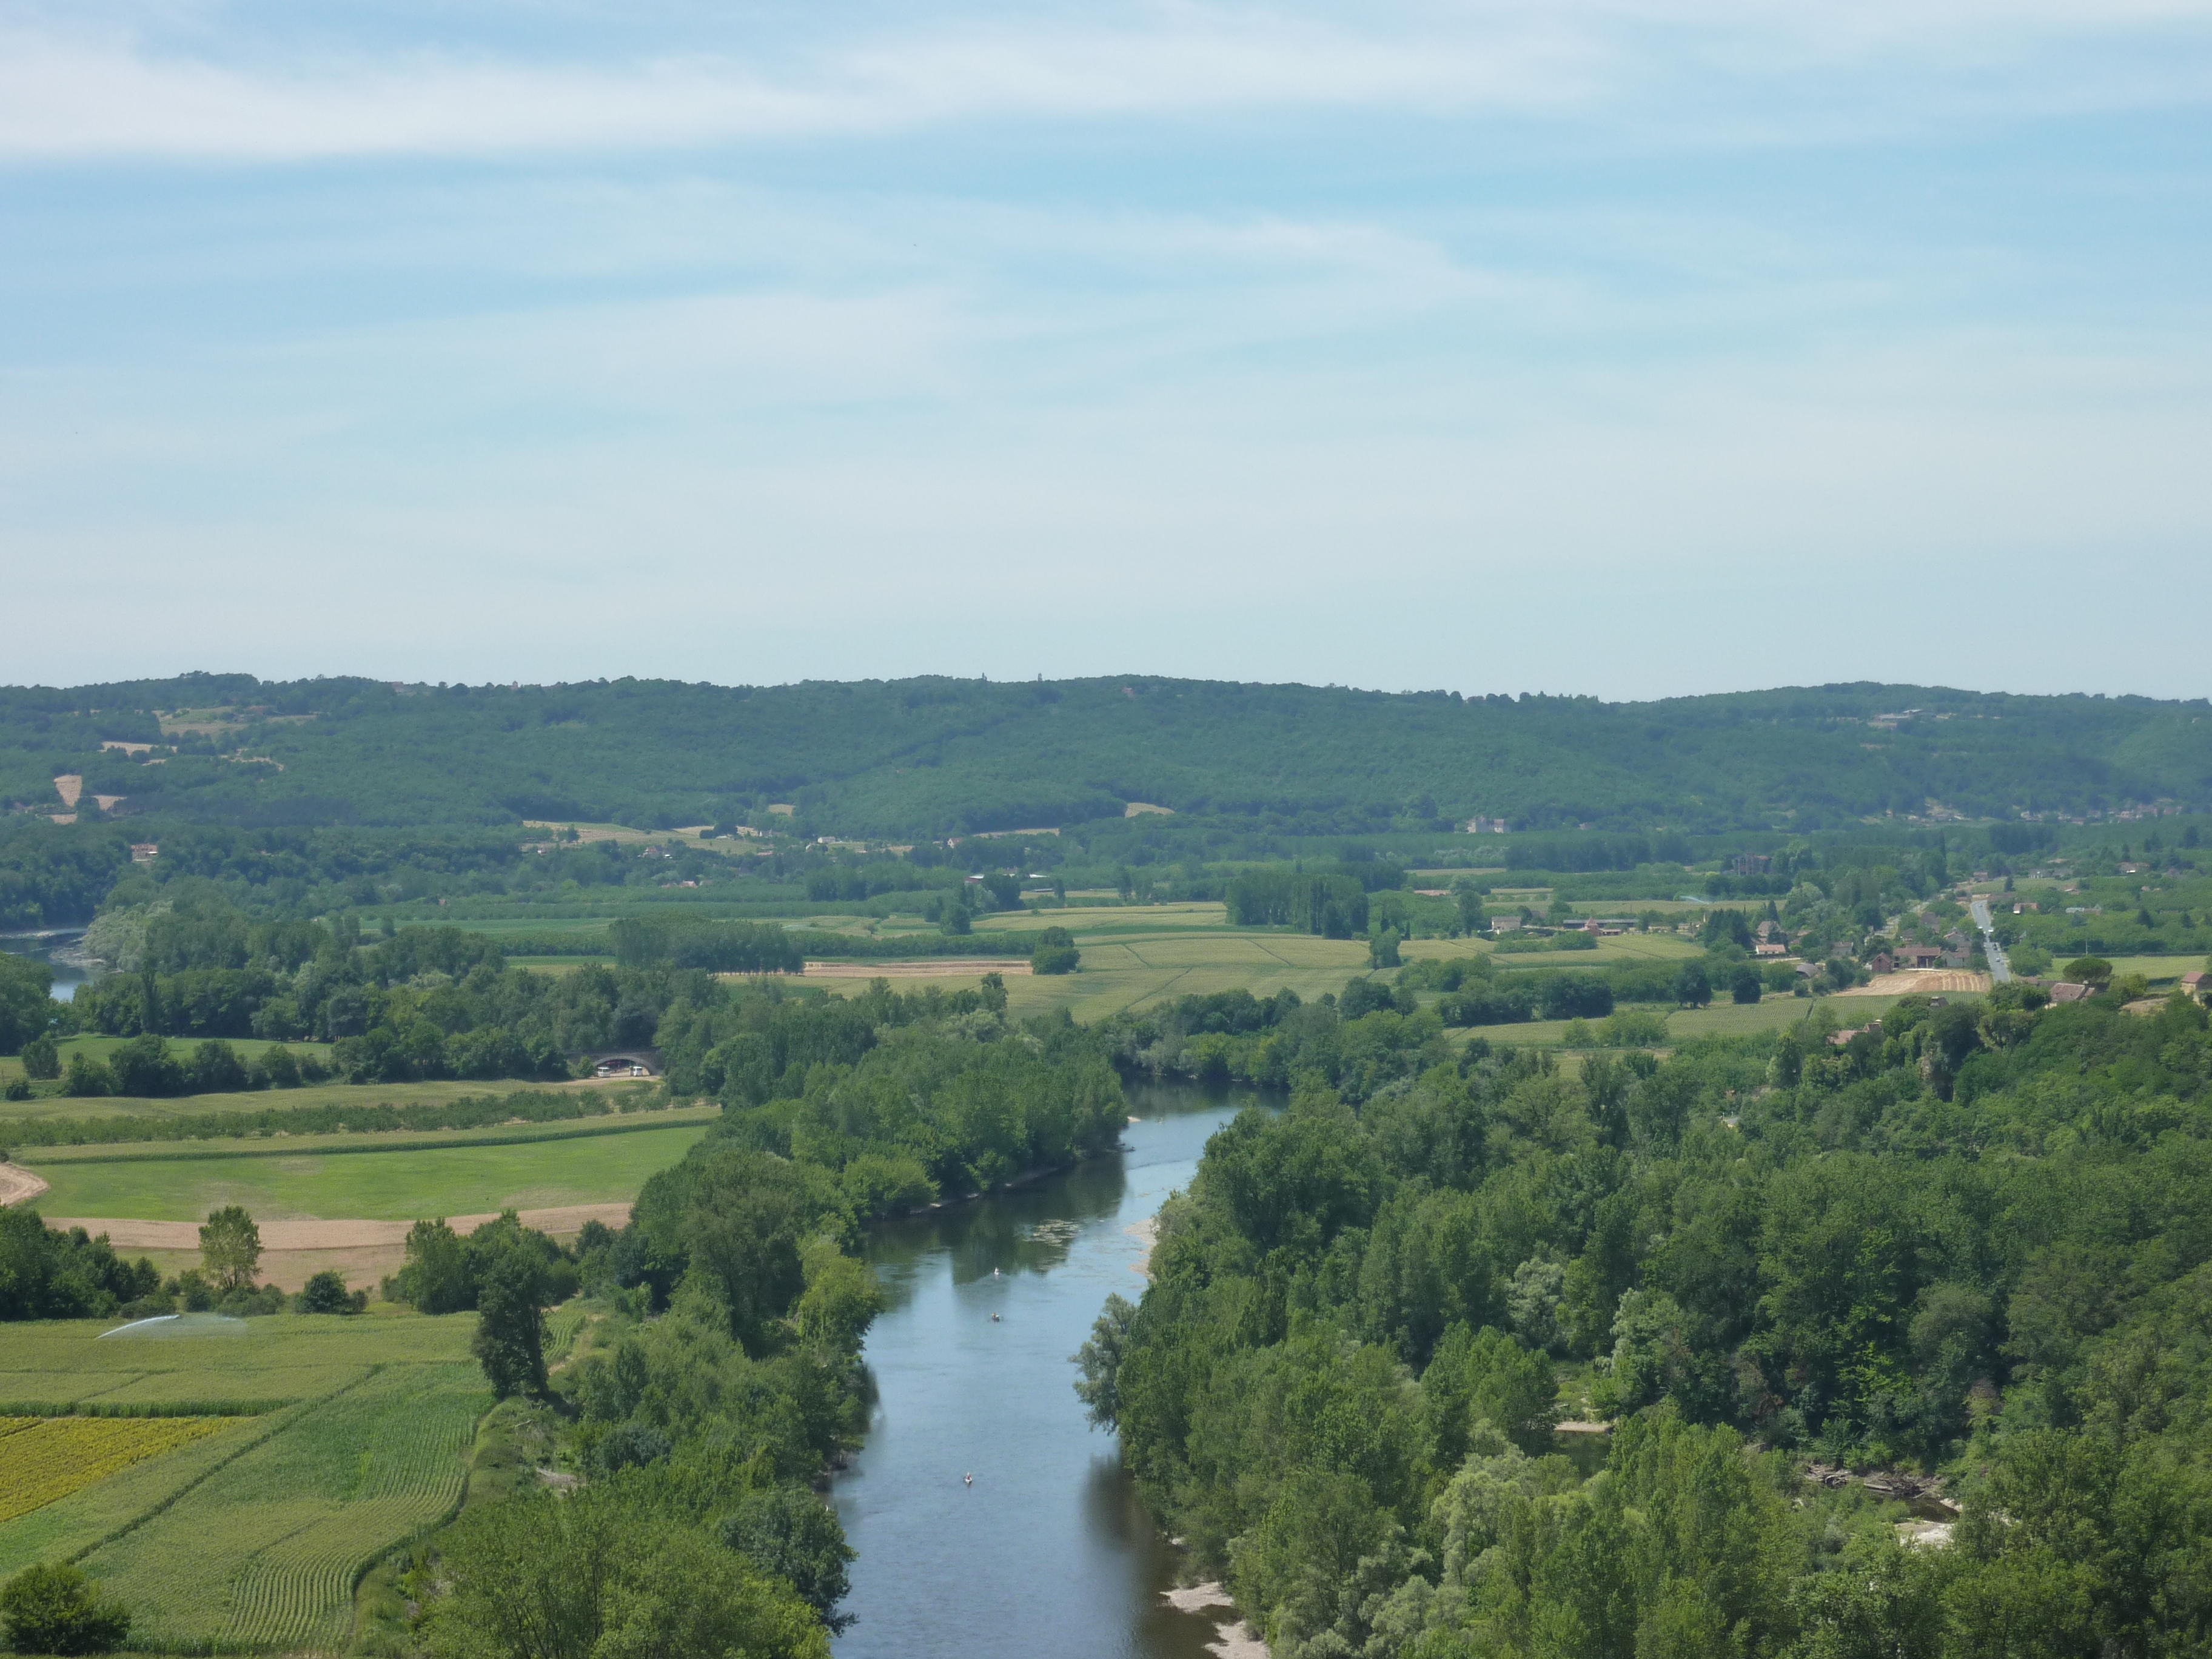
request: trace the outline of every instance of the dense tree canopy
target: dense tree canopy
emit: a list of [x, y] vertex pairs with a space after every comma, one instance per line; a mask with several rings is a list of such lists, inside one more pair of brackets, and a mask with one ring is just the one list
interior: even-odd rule
[[[1164, 1212], [1152, 1285], [1135, 1315], [1111, 1309], [1086, 1357], [1085, 1398], [1109, 1403], [1149, 1498], [1288, 1655], [1765, 1653], [2185, 1653], [2207, 1639], [2212, 1566], [2212, 1039], [2204, 1010], [2177, 996], [2148, 1016], [2107, 998], [2055, 1008], [2026, 991], [1978, 1006], [1911, 1000], [1856, 1034], [1816, 1017], [1780, 1037], [1688, 1044], [1671, 1061], [1590, 1060], [1571, 1078], [1532, 1053], [1455, 1060], [1414, 1020], [1380, 1009], [1336, 1024], [1338, 1054], [1369, 1044], [1403, 1057], [1398, 1066], [1304, 1070], [1287, 1111], [1249, 1110], [1213, 1139], [1190, 1193]], [[1856, 1487], [1831, 1492], [1801, 1480], [1806, 1460], [1946, 1472], [1966, 1510], [1948, 1551], [1905, 1550]], [[1549, 1449], [1559, 1372], [1585, 1378], [1582, 1408], [1620, 1419], [1607, 1472], [1586, 1482]]]

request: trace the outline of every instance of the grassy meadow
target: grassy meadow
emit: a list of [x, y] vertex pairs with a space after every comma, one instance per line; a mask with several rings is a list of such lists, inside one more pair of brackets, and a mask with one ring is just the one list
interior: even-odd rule
[[713, 1112], [685, 1112], [683, 1121], [629, 1133], [542, 1139], [519, 1143], [424, 1145], [419, 1136], [388, 1150], [289, 1149], [269, 1156], [265, 1141], [228, 1156], [210, 1154], [219, 1143], [189, 1142], [191, 1156], [177, 1156], [167, 1144], [141, 1157], [118, 1158], [121, 1148], [73, 1149], [79, 1156], [41, 1160], [39, 1149], [27, 1149], [20, 1162], [47, 1181], [52, 1190], [38, 1201], [48, 1215], [197, 1221], [224, 1204], [242, 1204], [259, 1220], [314, 1218], [396, 1220], [629, 1200], [652, 1174], [677, 1162], [702, 1133]]
[[[2183, 974], [2208, 967], [2208, 958], [2192, 955], [2138, 956], [2108, 956], [2115, 978], [2136, 975], [2142, 975], [2155, 988], [2166, 988], [2177, 983]], [[2063, 973], [2068, 958], [2055, 959], [2050, 973], [2053, 977]]]

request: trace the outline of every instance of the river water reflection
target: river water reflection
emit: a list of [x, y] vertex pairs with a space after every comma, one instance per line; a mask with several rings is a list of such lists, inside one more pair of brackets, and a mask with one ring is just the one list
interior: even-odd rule
[[76, 945], [83, 939], [84, 929], [74, 928], [28, 933], [0, 934], [0, 950], [33, 958], [47, 965], [54, 976], [50, 994], [56, 999], [65, 1001], [72, 1000], [79, 986], [88, 981], [92, 975], [76, 963], [57, 960], [53, 952]]
[[1172, 1584], [1175, 1557], [1139, 1507], [1110, 1436], [1088, 1430], [1070, 1364], [1109, 1292], [1139, 1297], [1144, 1240], [1133, 1231], [1192, 1177], [1206, 1138], [1247, 1100], [1173, 1085], [1133, 1088], [1123, 1151], [1027, 1189], [887, 1227], [876, 1235], [870, 1254], [890, 1299], [866, 1346], [880, 1398], [866, 1447], [834, 1488], [837, 1509], [858, 1556], [848, 1607], [859, 1620], [835, 1645], [839, 1658], [1202, 1659], [1216, 1627], [1206, 1618], [1167, 1607], [1158, 1592]]

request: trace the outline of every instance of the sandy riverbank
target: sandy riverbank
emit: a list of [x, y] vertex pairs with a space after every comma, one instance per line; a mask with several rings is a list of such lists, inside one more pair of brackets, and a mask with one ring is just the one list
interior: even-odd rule
[[[1264, 1641], [1241, 1619], [1218, 1625], [1216, 1638], [1206, 1644], [1208, 1651], [1221, 1659], [1270, 1659], [1270, 1651]], [[1164, 1592], [1164, 1599], [1178, 1610], [1188, 1613], [1204, 1614], [1217, 1609], [1233, 1609], [1233, 1601], [1220, 1583], [1208, 1583]]]
[[1156, 1215], [1123, 1230], [1127, 1235], [1139, 1239], [1143, 1244], [1143, 1253], [1132, 1267], [1133, 1272], [1148, 1279], [1152, 1277], [1149, 1269], [1150, 1258], [1158, 1239], [1158, 1222]]

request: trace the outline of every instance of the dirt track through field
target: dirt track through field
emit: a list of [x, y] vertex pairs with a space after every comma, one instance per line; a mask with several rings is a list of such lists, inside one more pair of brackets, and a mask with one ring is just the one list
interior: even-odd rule
[[[387, 1249], [403, 1246], [413, 1223], [386, 1220], [310, 1218], [269, 1221], [258, 1226], [264, 1249], [269, 1253]], [[115, 1248], [197, 1252], [200, 1244], [198, 1223], [125, 1218], [49, 1217], [48, 1225], [60, 1230], [80, 1226], [94, 1234], [106, 1233]], [[522, 1225], [555, 1236], [575, 1234], [591, 1219], [617, 1230], [628, 1222], [632, 1206], [620, 1202], [561, 1206], [520, 1212]], [[448, 1218], [448, 1224], [456, 1233], [467, 1234], [498, 1218], [494, 1213]]]

